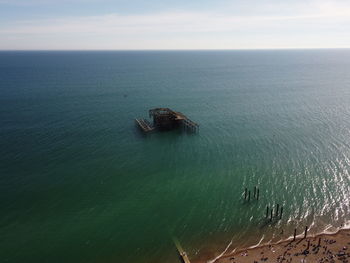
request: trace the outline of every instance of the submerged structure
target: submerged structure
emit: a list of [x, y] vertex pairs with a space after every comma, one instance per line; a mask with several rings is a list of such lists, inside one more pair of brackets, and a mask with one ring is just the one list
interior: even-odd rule
[[155, 108], [149, 110], [149, 117], [154, 120], [151, 122], [145, 119], [135, 119], [136, 123], [141, 129], [143, 132], [147, 133], [156, 130], [164, 131], [165, 130], [171, 130], [181, 128], [184, 130], [191, 132], [198, 132], [199, 128], [198, 124], [192, 121], [183, 114], [179, 112], [174, 111], [168, 108]]

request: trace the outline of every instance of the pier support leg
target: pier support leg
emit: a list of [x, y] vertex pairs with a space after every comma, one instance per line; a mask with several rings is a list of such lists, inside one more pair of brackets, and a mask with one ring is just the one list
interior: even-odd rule
[[271, 208], [270, 213], [270, 221], [272, 221], [273, 215], [273, 208]]
[[282, 205], [280, 212], [280, 219], [282, 219], [283, 210], [283, 206]]
[[305, 227], [304, 238], [308, 237], [307, 236], [308, 226]]

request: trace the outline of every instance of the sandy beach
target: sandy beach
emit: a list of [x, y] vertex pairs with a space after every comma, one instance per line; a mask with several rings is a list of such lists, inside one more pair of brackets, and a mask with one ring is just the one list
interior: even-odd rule
[[333, 234], [323, 234], [302, 238], [298, 238], [294, 241], [291, 239], [275, 244], [264, 245], [253, 248], [240, 250], [228, 255], [223, 256], [214, 261], [216, 263], [242, 263], [273, 262], [299, 262], [303, 263], [310, 262], [349, 262], [350, 254], [350, 229], [343, 229]]

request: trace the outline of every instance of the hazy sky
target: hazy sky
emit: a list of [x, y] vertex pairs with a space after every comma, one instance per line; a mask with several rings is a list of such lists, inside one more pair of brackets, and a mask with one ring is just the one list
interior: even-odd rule
[[350, 48], [350, 0], [337, 0], [333, 1], [323, 0], [316, 1], [300, 0], [220, 0], [214, 1], [202, 0], [67, 0], [0, 0], [0, 49], [116, 49], [248, 49], [271, 48]]

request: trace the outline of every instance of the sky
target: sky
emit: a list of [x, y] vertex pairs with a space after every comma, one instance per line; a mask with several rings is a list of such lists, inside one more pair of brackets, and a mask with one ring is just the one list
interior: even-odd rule
[[108, 0], [0, 0], [0, 50], [135, 50], [202, 49], [273, 49], [296, 48], [350, 48], [350, 0], [230, 0]]

